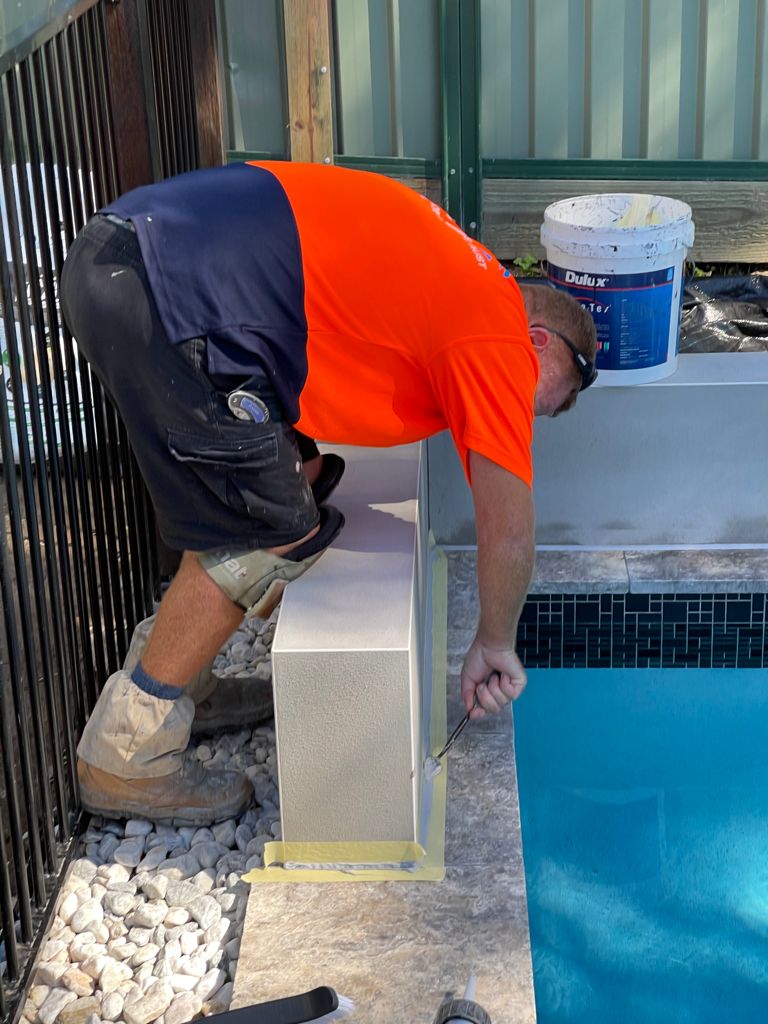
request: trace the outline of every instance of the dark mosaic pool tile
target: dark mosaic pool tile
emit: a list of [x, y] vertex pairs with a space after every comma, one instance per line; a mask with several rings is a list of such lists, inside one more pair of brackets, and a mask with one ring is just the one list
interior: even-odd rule
[[522, 612], [517, 644], [527, 667], [764, 667], [768, 662], [768, 640], [766, 636], [765, 619], [768, 605], [763, 594], [681, 594], [534, 595]]

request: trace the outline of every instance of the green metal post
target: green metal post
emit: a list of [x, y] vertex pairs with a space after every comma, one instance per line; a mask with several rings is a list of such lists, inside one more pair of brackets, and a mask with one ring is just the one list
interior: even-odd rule
[[479, 8], [477, 0], [440, 0], [441, 73], [443, 148], [442, 160], [443, 206], [467, 233], [475, 237], [479, 235], [481, 214], [480, 195], [481, 185], [479, 151]]

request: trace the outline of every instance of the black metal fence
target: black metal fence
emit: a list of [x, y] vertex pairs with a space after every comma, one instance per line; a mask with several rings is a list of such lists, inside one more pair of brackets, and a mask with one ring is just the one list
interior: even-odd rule
[[62, 323], [56, 288], [67, 247], [91, 214], [127, 187], [199, 165], [199, 150], [194, 110], [195, 83], [190, 24], [194, 0], [123, 0], [122, 10], [106, 0], [83, 0], [21, 48], [0, 58], [0, 391], [0, 503], [5, 526], [0, 542], [0, 1019], [12, 1019], [79, 822], [74, 748], [106, 675], [122, 663], [134, 624], [150, 610], [158, 580], [154, 517], [121, 423]]

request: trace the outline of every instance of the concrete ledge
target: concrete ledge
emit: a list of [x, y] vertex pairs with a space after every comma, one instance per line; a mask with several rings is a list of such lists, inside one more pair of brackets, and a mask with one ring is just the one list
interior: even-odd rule
[[[768, 404], [768, 353], [681, 354], [677, 372], [667, 379], [642, 386], [592, 388], [580, 398], [574, 410], [555, 420], [537, 418], [534, 435], [534, 494], [537, 512], [537, 540], [538, 544], [596, 546], [624, 549], [636, 545], [759, 545], [765, 542], [765, 509], [768, 504], [768, 485], [762, 441]], [[472, 544], [476, 543], [471, 496], [448, 435], [429, 439], [430, 523], [439, 544]]]
[[694, 549], [606, 551], [560, 550], [537, 550], [535, 571], [530, 590], [531, 594], [644, 593], [703, 593], [768, 592], [768, 548], [737, 549]]

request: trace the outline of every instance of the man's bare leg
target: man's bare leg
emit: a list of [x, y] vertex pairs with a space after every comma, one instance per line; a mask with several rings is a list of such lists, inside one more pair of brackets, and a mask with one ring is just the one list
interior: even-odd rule
[[[186, 551], [178, 571], [162, 600], [151, 636], [141, 659], [142, 668], [150, 676], [168, 685], [180, 687], [185, 686], [207, 665], [211, 663], [224, 643], [240, 624], [245, 612], [230, 600], [200, 565], [194, 553]], [[290, 544], [270, 549], [274, 554], [283, 555], [317, 534], [319, 525], [301, 539]]]

